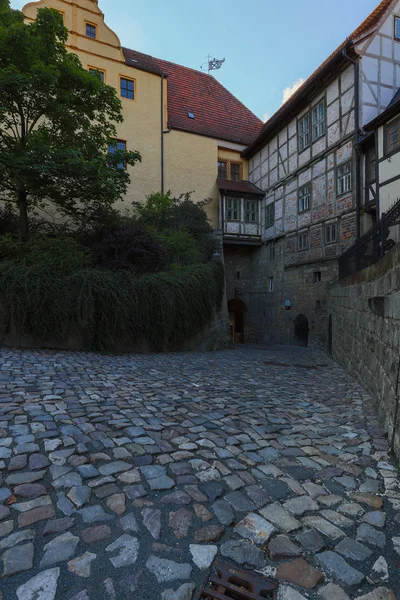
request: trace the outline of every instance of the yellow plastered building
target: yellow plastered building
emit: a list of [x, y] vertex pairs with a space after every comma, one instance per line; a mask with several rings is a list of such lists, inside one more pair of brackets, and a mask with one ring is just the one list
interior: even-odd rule
[[26, 5], [22, 10], [27, 20], [35, 20], [37, 9], [47, 7], [59, 11], [69, 32], [67, 48], [78, 56], [84, 68], [100, 71], [105, 83], [114, 87], [122, 101], [124, 122], [116, 127], [118, 139], [130, 150], [140, 151], [143, 160], [131, 170], [131, 185], [119, 209], [129, 208], [132, 202], [143, 201], [149, 193], [170, 190], [174, 197], [193, 190], [193, 198], [198, 201], [207, 198], [214, 199], [208, 209], [212, 225], [220, 228], [222, 190], [226, 187], [221, 181], [230, 181], [230, 185], [248, 178], [248, 164], [240, 154], [256, 137], [262, 126], [262, 122], [213, 77], [199, 71], [152, 57], [122, 46], [118, 37], [106, 24], [97, 0], [40, 0]]

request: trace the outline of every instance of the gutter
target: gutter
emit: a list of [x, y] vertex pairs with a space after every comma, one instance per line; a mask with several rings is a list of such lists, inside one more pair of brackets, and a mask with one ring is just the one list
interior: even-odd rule
[[348, 46], [344, 47], [341, 52], [341, 53], [344, 58], [354, 66], [354, 77], [355, 95], [354, 99], [355, 105], [355, 138], [356, 160], [356, 239], [360, 239], [360, 220], [361, 198], [362, 181], [361, 154], [359, 144], [361, 140], [360, 131], [360, 77], [359, 60], [350, 57], [347, 52]]

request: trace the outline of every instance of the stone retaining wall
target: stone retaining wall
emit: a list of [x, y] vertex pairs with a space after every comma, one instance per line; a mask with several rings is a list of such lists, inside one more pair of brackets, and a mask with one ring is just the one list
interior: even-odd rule
[[379, 263], [332, 285], [328, 293], [328, 311], [332, 324], [332, 337], [331, 348], [332, 356], [350, 372], [368, 391], [374, 399], [380, 418], [391, 443], [394, 434], [394, 448], [396, 455], [400, 459], [400, 414], [395, 420], [396, 410], [396, 396], [400, 391], [398, 384], [399, 372], [400, 348], [400, 244]]

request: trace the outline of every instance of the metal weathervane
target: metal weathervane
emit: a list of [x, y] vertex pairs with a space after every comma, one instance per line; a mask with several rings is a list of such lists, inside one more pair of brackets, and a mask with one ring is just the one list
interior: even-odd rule
[[203, 63], [200, 67], [202, 70], [206, 64], [207, 65], [208, 75], [211, 71], [215, 70], [219, 70], [226, 59], [225, 58], [221, 59], [212, 58], [212, 56], [208, 54], [207, 61], [208, 62]]

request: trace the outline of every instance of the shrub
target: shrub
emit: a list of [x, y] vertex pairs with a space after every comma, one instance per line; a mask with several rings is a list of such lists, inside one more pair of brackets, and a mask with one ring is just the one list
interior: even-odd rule
[[93, 249], [94, 262], [96, 266], [114, 271], [133, 269], [136, 273], [146, 273], [159, 271], [167, 266], [167, 254], [165, 249], [153, 235], [138, 225], [133, 227], [109, 228], [104, 228], [99, 234], [97, 243], [94, 244]]
[[160, 234], [157, 237], [166, 250], [169, 264], [182, 265], [187, 265], [199, 262], [201, 257], [197, 242], [194, 237], [185, 230], [172, 230], [168, 233]]
[[43, 265], [28, 266], [18, 263], [3, 261], [0, 265], [0, 300], [1, 312], [0, 335], [9, 332], [21, 336], [30, 336], [41, 341], [66, 343], [70, 335], [79, 331], [84, 349], [111, 352], [143, 343], [149, 344], [151, 349], [155, 351], [180, 349], [184, 342], [199, 334], [209, 321], [216, 306], [221, 307], [224, 285], [224, 273], [222, 264], [214, 261], [207, 264], [201, 264], [178, 268], [170, 272], [157, 273], [138, 277], [128, 271], [113, 272], [94, 269], [89, 269], [67, 275]]
[[8, 234], [0, 237], [0, 261], [5, 259], [20, 262], [26, 266], [41, 265], [45, 265], [53, 269], [67, 273], [86, 268], [91, 265], [91, 253], [72, 238], [66, 237], [57, 237], [57, 238], [41, 236], [33, 237], [26, 243], [20, 241], [14, 236]]

